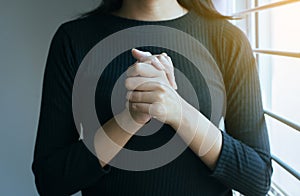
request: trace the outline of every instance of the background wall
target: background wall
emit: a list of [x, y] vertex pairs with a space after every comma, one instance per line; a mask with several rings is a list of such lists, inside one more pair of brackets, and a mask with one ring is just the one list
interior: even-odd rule
[[43, 72], [50, 41], [59, 24], [77, 16], [77, 15], [94, 7], [101, 1], [97, 0], [11, 0], [1, 0], [0, 3], [0, 134], [0, 195], [18, 196], [22, 195], [27, 196], [37, 195], [31, 170], [31, 166], [33, 155], [33, 151], [35, 140], [40, 103]]

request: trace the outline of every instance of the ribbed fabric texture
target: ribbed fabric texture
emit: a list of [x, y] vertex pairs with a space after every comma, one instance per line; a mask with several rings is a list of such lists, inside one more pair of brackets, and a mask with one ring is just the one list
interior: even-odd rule
[[[204, 18], [191, 12], [186, 15], [173, 20], [156, 22], [149, 22], [126, 19], [111, 15], [100, 14], [69, 22], [62, 25], [57, 31], [52, 41], [45, 70], [40, 116], [34, 156], [34, 161], [32, 166], [38, 191], [42, 195], [68, 195], [81, 190], [84, 196], [95, 195], [165, 196], [223, 195], [231, 195], [231, 190], [235, 189], [246, 195], [265, 195], [269, 188], [272, 171], [268, 137], [262, 106], [260, 89], [256, 65], [250, 45], [242, 32], [232, 25], [228, 21]], [[212, 101], [209, 89], [222, 93], [224, 89], [219, 85], [224, 82], [226, 94], [225, 101], [217, 104], [226, 107], [225, 124], [226, 132], [222, 132], [223, 138], [222, 150], [216, 168], [212, 171], [188, 148], [177, 158], [165, 166], [151, 170], [138, 172], [122, 170], [111, 166], [102, 169], [97, 159], [87, 148], [79, 136], [75, 126], [72, 110], [72, 90], [75, 76], [79, 66], [86, 54], [100, 41], [117, 31], [139, 25], [163, 25], [178, 29], [189, 34], [199, 41], [209, 52], [218, 67], [207, 67], [213, 70], [212, 83], [207, 83], [202, 75], [189, 60], [172, 50], [150, 46], [140, 48], [155, 53], [167, 52], [172, 59], [175, 68], [181, 71], [190, 81], [198, 97], [200, 110], [206, 117], [210, 119], [212, 105], [217, 103]], [[116, 80], [134, 61], [129, 50], [113, 60], [105, 69], [99, 80], [96, 92], [95, 101], [99, 121], [103, 124], [113, 117], [111, 109], [111, 93]], [[149, 150], [165, 144], [174, 134], [174, 130], [168, 125], [164, 125], [159, 131], [147, 137], [135, 136], [126, 144], [125, 148], [137, 150]], [[178, 78], [179, 94], [189, 101], [189, 95], [184, 93], [186, 83]], [[169, 41], [181, 42], [181, 39]], [[213, 66], [209, 64], [204, 66]]]

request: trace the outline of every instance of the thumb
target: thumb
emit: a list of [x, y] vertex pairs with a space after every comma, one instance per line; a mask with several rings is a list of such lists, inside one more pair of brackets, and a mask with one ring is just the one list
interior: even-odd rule
[[139, 60], [142, 58], [148, 57], [153, 55], [149, 52], [140, 51], [140, 50], [133, 48], [131, 52], [132, 52], [133, 57], [138, 60]]

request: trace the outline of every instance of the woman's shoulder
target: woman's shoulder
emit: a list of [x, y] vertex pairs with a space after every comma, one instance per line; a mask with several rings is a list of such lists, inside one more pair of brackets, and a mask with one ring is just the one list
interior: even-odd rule
[[[210, 26], [212, 36], [217, 36], [213, 38], [215, 45], [217, 45], [221, 51], [226, 52], [230, 51], [233, 52], [239, 53], [242, 51], [252, 51], [250, 42], [249, 41], [246, 34], [240, 28], [235, 25], [230, 21], [226, 19], [217, 19], [213, 20], [206, 20], [207, 26]], [[215, 40], [219, 40], [217, 44]], [[219, 37], [219, 39], [215, 38]]]
[[59, 58], [66, 58], [74, 67], [71, 69], [76, 70], [78, 66], [85, 56], [95, 45], [109, 34], [107, 26], [109, 25], [109, 21], [105, 20], [105, 15], [98, 15], [79, 18], [62, 23], [56, 30], [51, 40], [50, 49], [50, 53], [53, 53], [52, 57]]
[[212, 19], [203, 17], [199, 17], [197, 25], [199, 30], [200, 34], [199, 36], [203, 43], [212, 55], [216, 61], [224, 77], [228, 70], [237, 69], [245, 66], [236, 62], [238, 61], [246, 61], [253, 62], [253, 54], [251, 45], [245, 33], [235, 25], [231, 21], [223, 19]]
[[223, 39], [228, 43], [235, 45], [243, 45], [247, 46], [249, 45], [249, 41], [244, 31], [243, 31], [235, 25], [228, 21], [225, 21], [223, 27]]
[[59, 26], [59, 30], [66, 31], [64, 32], [68, 34], [71, 36], [75, 36], [75, 37], [79, 35], [90, 33], [94, 31], [99, 31], [99, 29], [104, 29], [108, 26], [110, 25], [110, 21], [107, 16], [108, 15], [102, 14], [96, 14], [94, 15], [76, 18], [63, 23]]
[[201, 16], [197, 15], [194, 19], [192, 26], [196, 33], [195, 35], [204, 43], [208, 44], [207, 48], [208, 47], [212, 47], [212, 50], [221, 52], [224, 49], [230, 47], [242, 47], [247, 46], [248, 48], [249, 43], [248, 39], [244, 32], [235, 25], [227, 19], [219, 19], [213, 18], [206, 16]]
[[56, 31], [52, 40], [52, 42], [60, 42], [60, 45], [64, 44], [63, 47], [69, 48], [73, 52], [75, 57], [78, 58], [76, 61], [80, 62], [84, 55], [93, 47], [100, 41], [106, 37], [111, 33], [111, 22], [109, 18], [104, 14], [99, 14], [90, 16], [77, 18], [73, 20], [68, 21], [61, 24]]

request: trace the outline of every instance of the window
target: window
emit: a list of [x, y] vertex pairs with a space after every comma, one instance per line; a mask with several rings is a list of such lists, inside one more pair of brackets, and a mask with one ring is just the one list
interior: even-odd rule
[[216, 6], [221, 12], [227, 15], [232, 15], [243, 16], [242, 20], [231, 21], [246, 33], [250, 41], [258, 63], [264, 105], [270, 138], [271, 152], [273, 155], [273, 166], [274, 170], [272, 180], [273, 184], [269, 195], [298, 195], [300, 191], [300, 128], [300, 62], [300, 0], [233, 0], [228, 2], [215, 0]]

